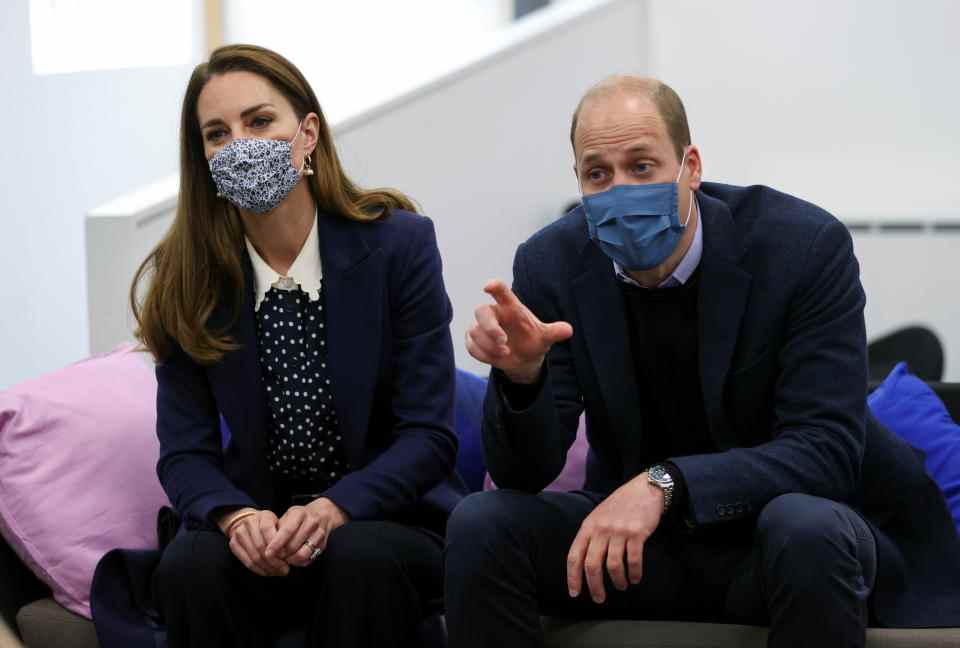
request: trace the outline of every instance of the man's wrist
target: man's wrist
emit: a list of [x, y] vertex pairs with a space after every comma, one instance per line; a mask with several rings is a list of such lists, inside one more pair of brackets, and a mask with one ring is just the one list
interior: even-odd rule
[[542, 358], [537, 362], [528, 367], [507, 371], [503, 371], [505, 377], [512, 383], [518, 385], [526, 385], [528, 386], [536, 384], [539, 380], [543, 367], [544, 359]]
[[663, 502], [663, 513], [669, 511], [673, 503], [674, 487], [674, 482], [672, 476], [663, 464], [655, 464], [649, 468], [646, 474], [648, 482], [662, 494]]

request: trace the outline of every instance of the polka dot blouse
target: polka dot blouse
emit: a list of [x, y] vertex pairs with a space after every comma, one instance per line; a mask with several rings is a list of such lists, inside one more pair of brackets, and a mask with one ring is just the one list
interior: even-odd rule
[[318, 489], [328, 488], [348, 470], [331, 392], [328, 369], [322, 294], [320, 299], [312, 300], [298, 287], [288, 291], [273, 285], [266, 293], [256, 315], [261, 368], [269, 404], [268, 434], [269, 438], [269, 468], [276, 474], [291, 479], [315, 482]]

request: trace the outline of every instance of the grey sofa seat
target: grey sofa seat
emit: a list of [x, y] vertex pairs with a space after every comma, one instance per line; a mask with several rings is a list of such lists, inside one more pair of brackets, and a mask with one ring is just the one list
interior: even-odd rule
[[[579, 647], [602, 648], [762, 648], [766, 646], [767, 628], [739, 625], [654, 621], [585, 621], [550, 618], [544, 620], [548, 648], [572, 648]], [[99, 648], [92, 622], [70, 612], [49, 598], [33, 602], [21, 609], [17, 616], [18, 628], [27, 648]], [[867, 648], [957, 648], [960, 644], [960, 628], [944, 629], [883, 629], [873, 628], [868, 631]]]
[[[544, 622], [547, 633], [547, 645], [551, 648], [761, 648], [766, 645], [767, 628], [727, 624], [617, 620], [589, 621], [548, 618]], [[19, 631], [28, 648], [98, 648], [93, 623], [66, 610], [50, 598], [43, 598], [44, 587], [32, 576], [0, 538], [0, 618], [11, 622], [14, 613]], [[960, 648], [960, 628], [942, 629], [869, 629], [867, 648]], [[960, 421], [960, 383], [931, 383], [955, 420]]]
[[[741, 625], [653, 621], [574, 621], [553, 618], [545, 620], [548, 648], [570, 648], [587, 646], [591, 648], [766, 648], [767, 628]], [[955, 648], [960, 645], [960, 629], [873, 629], [868, 630], [867, 648]]]
[[28, 648], [44, 648], [56, 646], [62, 648], [98, 648], [98, 642], [93, 622], [67, 610], [51, 598], [44, 598], [26, 605], [16, 614], [17, 625], [24, 642]]

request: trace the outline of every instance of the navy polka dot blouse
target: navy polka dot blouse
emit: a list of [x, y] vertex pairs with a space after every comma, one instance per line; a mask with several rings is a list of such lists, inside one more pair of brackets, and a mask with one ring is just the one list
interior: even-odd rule
[[333, 402], [328, 371], [322, 293], [320, 299], [312, 300], [298, 287], [290, 291], [272, 286], [267, 292], [257, 312], [257, 329], [261, 367], [269, 403], [269, 419], [268, 423], [269, 451], [268, 464], [274, 474], [290, 479], [315, 483], [318, 490], [329, 487], [348, 470]]

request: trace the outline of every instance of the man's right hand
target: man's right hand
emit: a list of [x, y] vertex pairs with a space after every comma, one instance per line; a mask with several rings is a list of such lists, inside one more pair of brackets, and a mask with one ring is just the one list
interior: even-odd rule
[[476, 323], [466, 334], [466, 346], [469, 353], [476, 359], [501, 370], [511, 382], [522, 384], [534, 384], [539, 377], [545, 357], [552, 345], [570, 338], [573, 334], [572, 326], [565, 322], [544, 323], [533, 314], [501, 280], [490, 281], [483, 289], [496, 303], [479, 305], [475, 311]]

